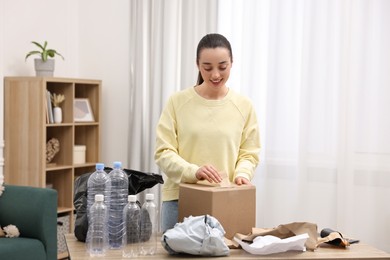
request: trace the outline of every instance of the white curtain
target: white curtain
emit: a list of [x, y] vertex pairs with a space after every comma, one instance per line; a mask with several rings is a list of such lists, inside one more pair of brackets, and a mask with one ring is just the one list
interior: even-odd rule
[[[129, 167], [137, 170], [158, 173], [159, 171], [154, 161], [155, 129], [163, 107], [171, 94], [181, 89], [187, 88], [196, 84], [197, 75], [196, 60], [195, 61], [197, 43], [203, 35], [216, 30], [217, 0], [188, 0], [184, 1], [178, 0], [132, 0], [130, 4], [131, 11], [130, 26], [130, 109], [129, 114], [130, 119], [129, 132]], [[160, 185], [156, 185], [152, 190], [145, 191], [154, 193], [160, 203]]]
[[390, 118], [387, 114], [390, 109], [390, 29], [386, 25], [390, 24], [390, 2], [385, 0], [364, 0], [360, 1], [332, 0], [311, 1], [307, 0], [222, 0], [218, 7], [218, 31], [226, 35], [232, 42], [235, 57], [230, 86], [251, 97], [255, 103], [260, 123], [262, 143], [261, 160], [254, 182], [257, 187], [257, 227], [273, 227], [279, 224], [297, 221], [307, 221], [317, 223], [319, 229], [330, 227], [390, 252], [390, 246], [388, 242], [390, 209], [387, 199], [390, 195]]
[[173, 92], [193, 85], [196, 79], [195, 52], [198, 41], [205, 33], [217, 31], [225, 35], [232, 42], [234, 62], [228, 86], [250, 97], [255, 104], [260, 124], [262, 144], [261, 161], [253, 181], [257, 188], [257, 227], [273, 227], [283, 223], [306, 221], [318, 224], [319, 229], [330, 227], [389, 252], [390, 246], [388, 242], [390, 210], [387, 200], [390, 194], [390, 117], [386, 115], [390, 108], [390, 28], [390, 1], [382, 0], [259, 0], [183, 1], [177, 0], [157, 1], [133, 0], [131, 4], [131, 101], [129, 142], [130, 156], [129, 163], [133, 169], [158, 172], [153, 157], [156, 124], [166, 100]]

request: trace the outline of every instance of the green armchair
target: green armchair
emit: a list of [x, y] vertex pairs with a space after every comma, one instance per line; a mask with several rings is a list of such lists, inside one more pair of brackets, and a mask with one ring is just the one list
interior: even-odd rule
[[5, 189], [3, 193], [0, 197], [0, 225], [3, 227], [13, 223], [19, 230], [20, 236], [16, 238], [0, 238], [0, 253], [1, 259], [8, 259], [17, 260], [21, 259], [48, 260], [52, 260], [57, 259], [57, 191], [52, 189], [29, 187], [23, 186], [5, 185]]

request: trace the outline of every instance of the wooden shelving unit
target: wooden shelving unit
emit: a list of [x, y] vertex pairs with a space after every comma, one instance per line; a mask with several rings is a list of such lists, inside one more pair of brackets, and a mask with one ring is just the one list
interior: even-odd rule
[[[94, 171], [96, 162], [100, 161], [100, 134], [101, 80], [96, 80], [43, 77], [4, 77], [4, 112], [5, 158], [4, 169], [5, 183], [39, 187], [52, 187], [58, 191], [58, 214], [69, 216], [70, 225], [69, 232], [73, 231], [74, 215], [73, 201], [74, 181], [81, 174]], [[65, 100], [61, 105], [63, 116], [63, 123], [47, 123], [46, 94], [47, 90], [57, 94], [64, 94]], [[93, 114], [94, 122], [74, 122], [74, 102], [75, 98], [88, 98]], [[46, 142], [53, 137], [60, 141], [60, 150], [49, 164], [46, 163]], [[73, 145], [86, 145], [86, 162], [82, 164], [73, 164]], [[59, 253], [59, 257], [63, 257], [64, 253]]]

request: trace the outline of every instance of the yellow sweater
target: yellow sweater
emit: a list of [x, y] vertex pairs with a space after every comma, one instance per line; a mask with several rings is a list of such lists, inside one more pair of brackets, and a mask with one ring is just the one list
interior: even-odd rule
[[166, 175], [161, 196], [163, 201], [175, 200], [179, 198], [179, 183], [197, 183], [195, 174], [199, 167], [206, 164], [213, 165], [217, 170], [226, 172], [231, 182], [239, 175], [251, 180], [255, 169], [259, 161], [260, 142], [258, 125], [255, 111], [249, 99], [237, 93], [230, 89], [227, 95], [221, 100], [208, 100], [198, 95], [193, 87], [174, 93], [169, 99], [162, 113], [157, 128], [156, 137], [155, 162]]

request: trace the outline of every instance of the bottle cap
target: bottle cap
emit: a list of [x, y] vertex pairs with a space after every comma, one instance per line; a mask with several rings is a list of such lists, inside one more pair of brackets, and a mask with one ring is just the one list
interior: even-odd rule
[[113, 168], [116, 169], [121, 168], [122, 167], [122, 163], [118, 161], [117, 161], [113, 163]]
[[95, 201], [100, 201], [98, 202], [104, 201], [104, 195], [102, 194], [96, 194], [95, 197]]
[[136, 202], [137, 198], [136, 199], [136, 195], [128, 195], [128, 202]]
[[96, 163], [96, 170], [103, 170], [104, 168], [104, 163]]
[[150, 193], [146, 194], [146, 200], [154, 200], [154, 194]]

